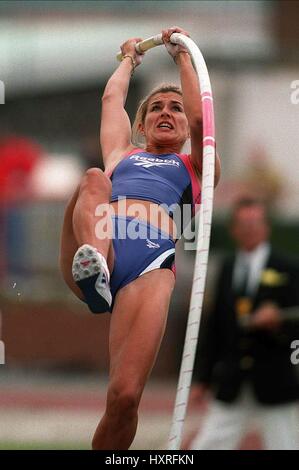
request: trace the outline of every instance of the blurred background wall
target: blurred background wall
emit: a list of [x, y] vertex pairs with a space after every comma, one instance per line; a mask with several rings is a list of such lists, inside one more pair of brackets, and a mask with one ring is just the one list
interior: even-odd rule
[[[83, 305], [73, 297], [62, 281], [58, 268], [59, 239], [64, 207], [85, 169], [92, 166], [102, 166], [98, 137], [101, 97], [107, 79], [117, 65], [115, 57], [121, 43], [130, 37], [148, 37], [158, 33], [167, 26], [178, 25], [186, 29], [201, 49], [208, 65], [214, 93], [218, 152], [222, 159], [223, 175], [215, 195], [215, 207], [206, 303], [212, 298], [214, 279], [220, 255], [231, 248], [225, 228], [227, 214], [232, 203], [238, 196], [246, 194], [260, 195], [268, 200], [274, 214], [273, 242], [281, 249], [299, 255], [299, 227], [298, 216], [299, 194], [298, 160], [299, 138], [299, 102], [295, 81], [299, 81], [299, 14], [298, 1], [262, 1], [59, 1], [4, 1], [0, 3], [0, 79], [5, 85], [5, 104], [0, 107], [0, 305], [2, 315], [2, 338], [6, 347], [6, 369], [25, 368], [37, 370], [94, 371], [106, 374], [108, 357], [107, 348], [109, 318], [91, 316]], [[180, 359], [192, 279], [194, 252], [186, 251], [180, 241], [177, 259], [178, 280], [171, 307], [167, 331], [154, 373], [158, 377], [177, 376]], [[129, 115], [133, 119], [138, 100], [160, 81], [178, 82], [177, 69], [161, 46], [149, 52], [132, 79], [127, 104]]]

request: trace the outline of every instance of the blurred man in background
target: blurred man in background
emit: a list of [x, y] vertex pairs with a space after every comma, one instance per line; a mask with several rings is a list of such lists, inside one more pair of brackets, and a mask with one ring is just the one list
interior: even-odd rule
[[296, 413], [299, 396], [298, 372], [291, 361], [291, 343], [299, 337], [298, 307], [299, 303], [299, 266], [273, 250], [269, 242], [270, 229], [266, 206], [260, 200], [244, 199], [238, 202], [233, 209], [230, 227], [230, 233], [237, 246], [237, 252], [225, 261], [222, 267], [215, 292], [215, 304], [201, 328], [198, 351], [194, 374], [195, 383], [191, 393], [191, 404], [213, 395], [203, 427], [191, 442], [191, 449], [236, 449], [247, 431], [251, 418], [258, 418], [266, 449], [299, 449], [299, 431]]

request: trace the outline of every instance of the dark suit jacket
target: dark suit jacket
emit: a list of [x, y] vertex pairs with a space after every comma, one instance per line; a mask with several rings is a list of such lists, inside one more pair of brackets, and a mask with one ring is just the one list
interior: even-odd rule
[[[263, 330], [252, 332], [244, 331], [237, 320], [235, 305], [236, 296], [232, 288], [232, 277], [235, 258], [234, 256], [227, 259], [223, 264], [215, 292], [215, 304], [211, 312], [204, 316], [200, 330], [197, 355], [194, 371], [194, 381], [211, 385], [214, 390], [216, 398], [226, 402], [233, 402], [238, 396], [242, 384], [245, 379], [252, 385], [257, 400], [262, 403], [269, 404], [277, 404], [293, 401], [299, 399], [299, 381], [296, 366], [291, 363], [290, 356], [293, 351], [290, 346], [292, 340], [299, 340], [299, 322], [284, 322], [278, 331], [272, 332]], [[266, 301], [272, 301], [282, 308], [299, 305], [299, 271], [298, 264], [272, 251], [265, 268], [270, 276], [264, 276], [264, 282], [261, 282], [255, 295], [251, 300], [253, 310]]]

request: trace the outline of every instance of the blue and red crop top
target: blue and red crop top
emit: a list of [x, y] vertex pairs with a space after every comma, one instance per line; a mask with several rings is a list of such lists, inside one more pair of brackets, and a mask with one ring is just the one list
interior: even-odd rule
[[174, 218], [174, 211], [170, 208], [176, 206], [182, 208], [183, 205], [188, 204], [191, 206], [191, 214], [194, 215], [196, 209], [196, 205], [200, 204], [201, 192], [200, 183], [190, 160], [190, 156], [186, 154], [152, 154], [145, 151], [143, 149], [135, 148], [119, 162], [110, 176], [112, 183], [112, 193], [111, 202], [124, 198], [147, 200], [163, 206], [167, 211], [170, 217]]

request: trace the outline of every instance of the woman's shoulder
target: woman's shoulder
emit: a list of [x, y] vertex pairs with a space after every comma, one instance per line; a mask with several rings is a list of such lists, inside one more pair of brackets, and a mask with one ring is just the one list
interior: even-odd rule
[[138, 152], [144, 151], [144, 150], [131, 144], [125, 149], [115, 151], [109, 158], [109, 165], [106, 165], [105, 170], [105, 174], [109, 176], [111, 175], [119, 163], [127, 157], [134, 154]]
[[184, 153], [176, 153], [176, 154], [183, 162], [187, 162], [187, 163], [191, 161], [190, 158], [190, 154]]
[[201, 182], [201, 174], [198, 169], [193, 163], [192, 161], [191, 154], [187, 153], [178, 153], [180, 154], [176, 154], [185, 165], [188, 171], [188, 172], [197, 177]]
[[141, 148], [142, 147], [137, 147], [132, 145], [132, 146], [126, 153], [123, 157], [124, 158], [128, 156], [133, 155], [137, 153], [145, 152], [145, 149]]

